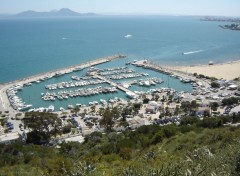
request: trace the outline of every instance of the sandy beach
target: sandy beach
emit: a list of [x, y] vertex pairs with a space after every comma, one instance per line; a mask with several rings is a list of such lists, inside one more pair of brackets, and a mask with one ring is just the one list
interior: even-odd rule
[[218, 64], [210, 65], [206, 65], [188, 66], [176, 66], [166, 67], [169, 69], [183, 72], [188, 73], [193, 73], [202, 74], [206, 76], [213, 77], [220, 79], [222, 78], [228, 80], [232, 80], [236, 78], [240, 77], [240, 59], [239, 61], [235, 61]]

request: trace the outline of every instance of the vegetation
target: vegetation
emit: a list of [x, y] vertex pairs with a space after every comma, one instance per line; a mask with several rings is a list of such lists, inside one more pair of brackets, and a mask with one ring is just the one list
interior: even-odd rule
[[[240, 114], [235, 114], [232, 116], [228, 116], [200, 119], [196, 117], [186, 117], [182, 119], [179, 126], [174, 125], [160, 126], [153, 125], [140, 127], [134, 131], [126, 131], [122, 133], [110, 132], [104, 134], [97, 132], [93, 133], [85, 137], [85, 142], [81, 144], [74, 142], [66, 143], [62, 143], [59, 148], [55, 148], [38, 145], [23, 145], [19, 143], [8, 145], [0, 145], [0, 175], [98, 175], [194, 175], [238, 175], [240, 168], [239, 164], [240, 158], [240, 147], [239, 142], [240, 128], [223, 126], [223, 123], [232, 122], [238, 122], [240, 119]], [[113, 110], [109, 110], [103, 113], [108, 113]]]
[[25, 126], [31, 131], [28, 134], [27, 141], [25, 142], [30, 143], [39, 144], [48, 143], [52, 135], [57, 136], [55, 135], [60, 134], [62, 133], [61, 126], [62, 126], [61, 119], [58, 118], [56, 114], [43, 112], [42, 113], [38, 112], [27, 112], [25, 115], [24, 122]]
[[216, 82], [211, 82], [211, 87], [214, 88], [220, 88], [220, 84]]
[[230, 25], [219, 26], [225, 29], [236, 30], [240, 30], [240, 24], [234, 24], [234, 23]]
[[236, 97], [229, 97], [231, 98], [226, 98], [222, 100], [222, 105], [224, 106], [238, 104], [238, 103], [240, 100], [240, 98]]
[[217, 79], [218, 78], [206, 76], [202, 74], [199, 74], [199, 75], [196, 73], [194, 73], [193, 76], [194, 76], [201, 79], [208, 79], [212, 81], [216, 81]]

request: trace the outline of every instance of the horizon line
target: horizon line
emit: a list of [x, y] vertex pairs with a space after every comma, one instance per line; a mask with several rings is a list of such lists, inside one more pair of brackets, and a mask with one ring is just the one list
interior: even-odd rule
[[211, 17], [240, 17], [240, 15], [229, 15], [223, 14], [225, 15], [214, 14], [208, 15], [210, 14], [182, 14], [166, 13], [148, 12], [80, 12], [73, 10], [69, 8], [65, 8], [65, 7], [57, 10], [55, 9], [47, 11], [42, 11], [30, 10], [26, 10], [14, 13], [0, 13], [1, 16], [13, 16], [18, 14], [21, 13], [29, 11], [37, 12], [41, 13], [42, 12], [47, 12], [60, 11], [62, 9], [68, 9], [74, 12], [80, 13], [84, 14], [93, 13], [97, 15], [115, 16], [126, 16], [126, 15], [130, 16], [134, 16], [138, 15], [143, 16], [188, 16]]

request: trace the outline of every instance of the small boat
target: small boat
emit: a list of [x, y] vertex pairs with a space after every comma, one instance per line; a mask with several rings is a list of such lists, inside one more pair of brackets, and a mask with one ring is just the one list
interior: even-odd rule
[[22, 111], [30, 109], [32, 106], [31, 104], [27, 105], [22, 106], [24, 107], [18, 108], [19, 111]]
[[54, 110], [54, 106], [52, 105], [51, 104], [48, 108], [48, 112], [53, 112]]
[[95, 105], [98, 105], [98, 101], [93, 101], [94, 106]]
[[135, 99], [136, 97], [136, 95], [130, 92], [126, 92], [127, 97], [132, 98], [130, 99]]
[[103, 105], [107, 104], [107, 101], [103, 99], [100, 99], [100, 101]]
[[128, 34], [123, 37], [127, 38], [131, 38], [133, 36], [129, 34]]
[[69, 108], [67, 109], [73, 109], [74, 107], [74, 106], [69, 104], [67, 107]]
[[209, 61], [209, 65], [214, 65], [214, 62], [213, 61]]
[[31, 86], [33, 84], [30, 82], [25, 84], [27, 86]]
[[81, 107], [83, 105], [81, 104], [76, 104], [77, 107]]

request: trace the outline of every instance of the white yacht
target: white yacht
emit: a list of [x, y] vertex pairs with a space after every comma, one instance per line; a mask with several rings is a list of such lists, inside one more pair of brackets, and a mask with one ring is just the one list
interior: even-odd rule
[[67, 109], [73, 109], [74, 107], [74, 106], [69, 104], [67, 107], [69, 108]]
[[126, 92], [127, 96], [132, 99], [135, 99], [136, 97], [136, 95], [135, 94], [130, 92]]
[[52, 105], [51, 104], [48, 108], [48, 112], [53, 112], [54, 110], [54, 106]]
[[127, 38], [131, 38], [133, 36], [129, 34], [128, 34], [123, 37]]

